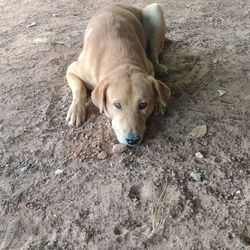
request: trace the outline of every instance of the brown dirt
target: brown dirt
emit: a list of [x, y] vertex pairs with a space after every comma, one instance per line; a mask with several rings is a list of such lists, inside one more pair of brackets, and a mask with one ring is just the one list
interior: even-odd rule
[[[74, 129], [65, 125], [65, 116], [71, 100], [71, 93], [65, 81], [65, 70], [81, 50], [83, 34], [89, 19], [98, 8], [107, 4], [108, 0], [63, 0], [59, 1], [1, 0], [0, 5], [0, 53], [1, 57], [0, 102], [0, 249], [202, 249], [247, 249], [250, 244], [250, 160], [249, 156], [250, 140], [250, 72], [249, 68], [250, 62], [250, 1], [240, 0], [209, 1], [205, 0], [186, 1], [182, 0], [159, 1], [164, 10], [170, 40], [165, 46], [163, 60], [171, 71], [165, 82], [178, 86], [177, 92], [182, 92], [171, 97], [168, 113], [165, 117], [152, 117], [148, 123], [148, 128], [143, 145], [120, 154], [112, 154], [112, 147], [116, 141], [108, 120], [89, 102], [87, 122], [81, 127]], [[151, 229], [149, 208], [166, 184], [166, 200], [164, 207], [165, 226], [155, 237], [147, 239]], [[198, 125], [207, 125], [208, 131], [204, 137], [195, 139], [188, 138], [189, 132]], [[127, 0], [122, 3], [144, 6], [146, 2]], [[34, 43], [36, 38], [50, 38], [47, 42]], [[197, 151], [204, 153], [204, 159], [194, 158]], [[226, 94], [220, 98], [217, 89], [225, 90]], [[37, 26], [26, 27], [36, 20]], [[56, 169], [62, 169], [63, 173], [56, 175]]]

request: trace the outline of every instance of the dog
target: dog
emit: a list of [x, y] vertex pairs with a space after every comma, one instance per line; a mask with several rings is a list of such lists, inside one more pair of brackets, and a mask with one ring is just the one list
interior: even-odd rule
[[92, 90], [91, 100], [105, 115], [111, 119], [113, 129], [119, 142], [127, 145], [133, 147], [141, 143], [145, 130], [145, 124], [147, 119], [153, 111], [155, 104], [163, 108], [167, 107], [167, 102], [170, 96], [170, 89], [162, 82], [154, 78], [154, 75], [162, 76], [167, 74], [167, 67], [159, 63], [158, 57], [162, 50], [164, 44], [166, 28], [164, 17], [161, 7], [155, 3], [147, 6], [141, 9], [129, 6], [117, 4], [102, 9], [95, 14], [89, 21], [84, 37], [84, 44], [83, 49], [77, 61], [73, 62], [68, 68], [66, 76], [69, 85], [72, 91], [73, 99], [68, 111], [66, 119], [70, 125], [80, 126], [85, 120], [86, 116], [86, 109], [87, 89]]

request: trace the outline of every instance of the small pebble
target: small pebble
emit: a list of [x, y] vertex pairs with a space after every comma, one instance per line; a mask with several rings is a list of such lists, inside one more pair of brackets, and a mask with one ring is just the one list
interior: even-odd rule
[[201, 180], [201, 173], [197, 173], [191, 172], [190, 175], [195, 181], [200, 182]]
[[212, 60], [214, 64], [217, 64], [218, 62], [218, 58], [217, 60], [216, 58]]
[[125, 152], [127, 148], [126, 144], [125, 144], [119, 143], [121, 144], [117, 144], [113, 145], [112, 152], [113, 153], [121, 153]]
[[87, 243], [90, 239], [90, 234], [87, 232], [86, 231], [82, 231], [81, 233], [80, 231], [80, 237], [81, 241], [86, 242]]
[[241, 194], [241, 190], [237, 190], [236, 193], [237, 195]]
[[101, 160], [105, 159], [108, 155], [107, 154], [107, 153], [103, 151], [97, 155], [97, 158]]
[[204, 157], [202, 153], [198, 151], [198, 152], [195, 153], [195, 157], [199, 159], [205, 158]]
[[55, 172], [55, 175], [59, 175], [63, 173], [65, 171], [61, 169], [57, 169]]
[[27, 169], [27, 167], [22, 167], [20, 170], [20, 172], [25, 172]]
[[37, 22], [35, 21], [30, 24], [26, 26], [29, 28], [30, 27], [33, 27], [37, 25]]
[[218, 89], [217, 91], [219, 96], [221, 97], [222, 96], [227, 93], [226, 92], [226, 91]]

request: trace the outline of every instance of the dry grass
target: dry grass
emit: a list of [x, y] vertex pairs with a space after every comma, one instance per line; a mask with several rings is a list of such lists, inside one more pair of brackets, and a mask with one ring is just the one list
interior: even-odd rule
[[162, 230], [164, 226], [166, 221], [167, 211], [167, 200], [166, 202], [167, 194], [167, 186], [166, 184], [161, 194], [157, 200], [150, 204], [149, 209], [150, 213], [150, 217], [151, 225], [152, 229], [150, 233], [147, 237], [150, 239], [152, 238]]

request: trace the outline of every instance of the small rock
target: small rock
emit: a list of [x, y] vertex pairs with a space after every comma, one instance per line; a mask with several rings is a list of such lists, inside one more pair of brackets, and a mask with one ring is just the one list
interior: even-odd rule
[[29, 28], [30, 27], [33, 27], [37, 25], [37, 22], [35, 21], [30, 24], [26, 26]]
[[20, 170], [20, 172], [24, 172], [29, 168], [27, 167], [22, 167]]
[[91, 235], [87, 232], [85, 231], [80, 232], [80, 233], [79, 237], [80, 235], [80, 240], [87, 243], [89, 242], [90, 238]]
[[218, 62], [218, 58], [217, 60], [216, 58], [212, 60], [214, 64], [217, 64]]
[[241, 190], [237, 190], [236, 193], [237, 195], [241, 194]]
[[119, 153], [117, 154], [125, 152], [127, 148], [126, 144], [125, 144], [119, 143], [121, 144], [117, 144], [113, 145], [112, 152], [113, 153]]
[[217, 91], [219, 96], [221, 97], [222, 96], [227, 93], [226, 92], [226, 91], [218, 89]]
[[231, 239], [233, 239], [235, 236], [235, 234], [231, 232], [228, 233], [228, 238]]
[[204, 157], [202, 153], [198, 151], [198, 152], [195, 153], [195, 157], [199, 159], [205, 158]]
[[199, 173], [191, 172], [190, 175], [195, 181], [200, 182], [201, 180], [201, 173]]
[[57, 169], [55, 172], [55, 175], [59, 175], [63, 173], [65, 171], [61, 169]]
[[107, 154], [105, 151], [103, 151], [97, 155], [97, 158], [101, 160], [105, 159], [108, 155]]

